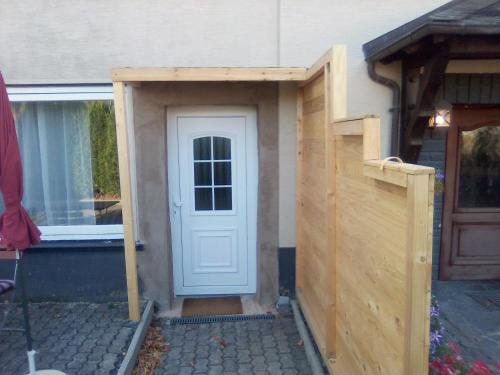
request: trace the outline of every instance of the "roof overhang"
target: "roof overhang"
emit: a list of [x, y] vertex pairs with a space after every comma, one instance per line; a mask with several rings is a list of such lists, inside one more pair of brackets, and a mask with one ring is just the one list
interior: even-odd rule
[[399, 39], [389, 42], [388, 37], [384, 35], [369, 42], [363, 45], [363, 49], [366, 61], [370, 62], [381, 61], [409, 46], [429, 36], [435, 35], [446, 36], [489, 36], [500, 35], [500, 26], [452, 26], [448, 24], [436, 24], [424, 25], [415, 30], [410, 30], [402, 35]]

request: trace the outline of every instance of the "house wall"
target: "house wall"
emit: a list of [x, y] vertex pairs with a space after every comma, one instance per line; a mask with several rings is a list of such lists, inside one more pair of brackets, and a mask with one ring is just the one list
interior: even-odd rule
[[257, 300], [263, 305], [272, 305], [278, 296], [278, 211], [279, 201], [278, 150], [276, 146], [278, 142], [278, 100], [279, 86], [274, 83], [146, 83], [133, 89], [134, 111], [134, 124], [136, 139], [139, 216], [141, 236], [144, 245], [144, 251], [138, 254], [139, 276], [142, 282], [144, 295], [155, 300], [163, 307], [168, 308], [173, 297], [169, 212], [168, 206], [167, 155], [168, 140], [166, 134], [166, 111], [168, 106], [191, 105], [249, 105], [257, 107], [259, 168], [258, 216], [257, 231]]
[[[369, 80], [361, 48], [362, 44], [447, 2], [447, 0], [386, 0], [382, 2], [330, 0], [299, 1], [295, 0], [220, 0], [216, 2], [202, 2], [194, 0], [151, 0], [146, 3], [132, 0], [90, 0], [82, 2], [24, 0], [20, 1], [0, 0], [0, 33], [3, 37], [0, 55], [0, 66], [8, 84], [92, 83], [110, 82], [111, 67], [133, 66], [309, 66], [334, 44], [346, 44], [348, 48], [348, 116], [370, 113], [380, 114], [382, 123], [382, 152], [385, 157], [389, 151], [391, 91]], [[279, 182], [280, 187], [279, 245], [283, 247], [295, 247], [295, 189], [294, 184], [295, 162], [295, 150], [292, 136], [295, 132], [295, 99], [291, 87], [284, 85], [280, 87], [279, 106], [279, 157], [280, 163]], [[399, 79], [400, 69], [398, 63], [378, 68], [380, 73]]]
[[[40, 245], [25, 251], [23, 260], [24, 270], [24, 278], [28, 297], [30, 301], [40, 302], [47, 301], [76, 302], [82, 301], [104, 303], [126, 301], [126, 286], [125, 267], [123, 253], [123, 245], [115, 242], [104, 244], [100, 242], [96, 243], [89, 242], [76, 246], [70, 243], [60, 243], [56, 246], [49, 244]], [[0, 261], [0, 279], [12, 279], [15, 266], [14, 261]]]

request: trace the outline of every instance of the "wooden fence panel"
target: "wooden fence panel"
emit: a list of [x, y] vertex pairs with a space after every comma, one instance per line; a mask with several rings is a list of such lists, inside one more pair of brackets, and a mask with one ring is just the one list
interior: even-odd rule
[[[325, 74], [322, 72], [309, 83], [302, 88], [299, 97], [300, 102], [298, 106], [302, 111], [299, 118], [298, 188], [297, 205], [300, 219], [297, 224], [297, 239], [301, 244], [298, 248], [297, 264], [298, 296], [303, 310], [311, 324], [311, 329], [318, 346], [323, 353], [326, 349], [326, 337], [328, 301], [324, 297], [324, 291], [328, 289], [328, 270], [324, 260], [328, 258], [327, 248], [326, 193], [327, 186], [326, 175], [326, 152], [325, 135], [326, 107], [326, 87]], [[311, 273], [315, 274], [314, 278], [310, 278]]]
[[332, 68], [337, 58], [322, 58], [323, 66], [315, 64], [310, 80], [304, 84], [299, 94], [298, 114], [297, 235], [297, 293], [300, 305], [329, 371], [336, 374], [425, 374], [428, 366], [431, 254], [434, 169], [425, 167], [380, 160], [380, 120], [372, 116], [335, 121], [335, 103], [343, 103], [335, 82], [346, 81], [336, 77], [342, 70]]

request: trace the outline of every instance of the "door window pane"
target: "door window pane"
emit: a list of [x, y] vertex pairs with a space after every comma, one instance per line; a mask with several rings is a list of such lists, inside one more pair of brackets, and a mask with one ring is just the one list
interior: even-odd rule
[[96, 225], [121, 224], [122, 220], [114, 111], [113, 101], [44, 101], [42, 102], [13, 102], [12, 106], [23, 164], [24, 190], [23, 204], [36, 224], [42, 226]]
[[194, 180], [195, 186], [212, 186], [212, 173], [211, 169], [212, 167], [212, 163], [208, 162], [195, 162], [194, 167]]
[[225, 188], [217, 188], [217, 186], [214, 190], [215, 208], [215, 210], [231, 210], [232, 208], [232, 190], [233, 189], [224, 187]]
[[214, 162], [214, 185], [231, 185], [231, 162]]
[[198, 211], [204, 211], [211, 210], [213, 209], [212, 200], [212, 188], [195, 188], [195, 210]]
[[213, 137], [214, 160], [230, 160], [231, 158], [231, 141], [229, 138], [219, 137]]
[[194, 178], [195, 211], [232, 210], [232, 173], [231, 150], [231, 138], [208, 136], [199, 138], [193, 140]]
[[470, 131], [462, 131], [460, 134], [460, 160], [459, 181], [458, 206], [463, 208], [500, 207], [500, 126], [486, 126]]
[[211, 158], [211, 137], [201, 137], [203, 138], [198, 138], [194, 140], [193, 144], [194, 160], [210, 160]]

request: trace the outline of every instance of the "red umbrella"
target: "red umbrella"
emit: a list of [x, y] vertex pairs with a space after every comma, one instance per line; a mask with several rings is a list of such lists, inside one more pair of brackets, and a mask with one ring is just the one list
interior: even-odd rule
[[0, 217], [0, 246], [11, 250], [18, 249], [25, 249], [40, 242], [40, 232], [27, 213], [21, 204], [23, 193], [23, 178], [21, 158], [16, 134], [15, 125], [3, 77], [0, 71], [0, 190], [3, 196], [5, 210]]

